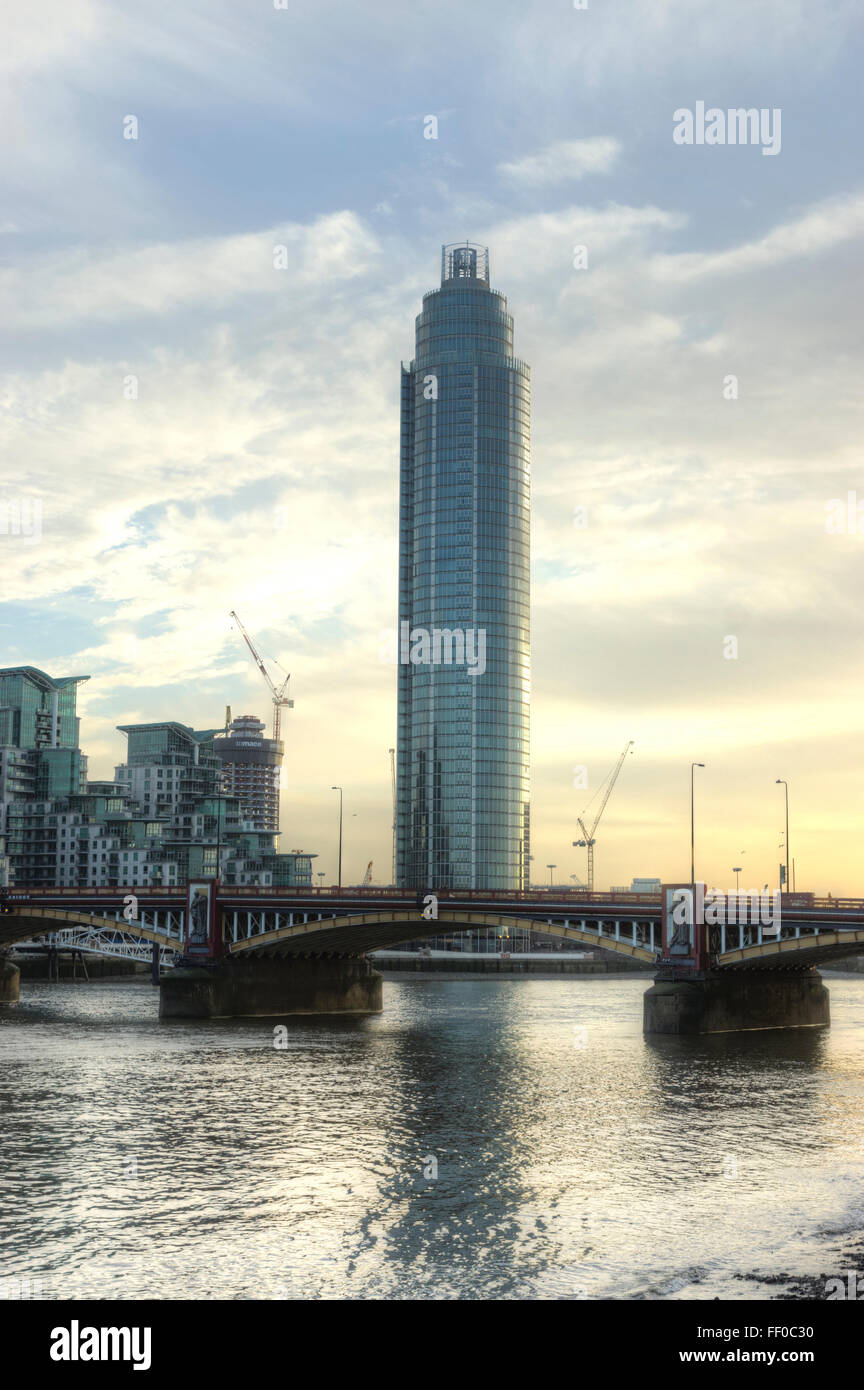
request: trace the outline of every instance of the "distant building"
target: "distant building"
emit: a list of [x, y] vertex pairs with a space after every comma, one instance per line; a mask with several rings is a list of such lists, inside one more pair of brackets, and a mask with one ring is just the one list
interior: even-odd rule
[[187, 882], [190, 877], [217, 875], [217, 850], [221, 877], [224, 883], [269, 886], [312, 886], [311, 858], [318, 857], [301, 851], [280, 854], [275, 847], [275, 831], [261, 828], [247, 811], [238, 795], [225, 793], [223, 760], [215, 747], [219, 730], [196, 731], [175, 721], [156, 724], [119, 726], [128, 737], [128, 761], [115, 769], [115, 783], [129, 789], [131, 801], [151, 817], [164, 823], [158, 840], [168, 862], [175, 867], [169, 881]]
[[225, 794], [239, 799], [244, 818], [252, 822], [256, 829], [279, 835], [280, 776], [284, 747], [282, 742], [264, 737], [265, 724], [254, 715], [243, 715], [234, 719], [229, 726], [228, 735], [214, 738], [214, 750], [222, 765], [222, 789]]
[[638, 878], [633, 878], [631, 886], [612, 886], [609, 891], [613, 893], [626, 893], [659, 894], [661, 890], [661, 880], [657, 878]]
[[217, 876], [226, 884], [272, 886], [312, 886], [312, 854], [297, 850], [282, 855], [276, 849], [273, 831], [260, 829], [236, 795], [227, 794], [222, 783], [223, 765], [213, 746], [217, 730], [196, 731], [173, 721], [120, 727], [128, 741], [127, 761], [116, 768], [113, 780], [87, 782], [87, 762], [78, 745], [79, 723], [75, 706], [77, 684], [88, 677], [51, 678], [32, 666], [0, 670], [0, 881], [23, 887], [110, 887], [183, 886], [191, 878]]
[[51, 827], [42, 826], [41, 817], [32, 810], [39, 801], [81, 793], [86, 783], [86, 759], [79, 749], [79, 720], [77, 714], [77, 686], [90, 677], [80, 676], [51, 677], [34, 666], [19, 666], [0, 670], [0, 835], [5, 843], [3, 873], [7, 881], [14, 881], [16, 865], [37, 883], [51, 882], [55, 865]]
[[0, 802], [77, 791], [86, 782], [86, 761], [79, 749], [79, 721], [76, 708], [78, 684], [88, 680], [88, 676], [51, 677], [34, 666], [0, 669]]
[[0, 669], [0, 745], [28, 749], [54, 747], [77, 748], [79, 744], [79, 722], [76, 709], [77, 685], [89, 680], [89, 676], [72, 676], [52, 678], [37, 668], [29, 666]]

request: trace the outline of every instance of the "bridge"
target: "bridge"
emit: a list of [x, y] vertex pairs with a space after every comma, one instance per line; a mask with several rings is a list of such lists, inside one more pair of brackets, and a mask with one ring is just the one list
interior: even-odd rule
[[[120, 889], [6, 890], [0, 897], [0, 948], [50, 932], [77, 949], [129, 954], [135, 944], [176, 968], [161, 975], [162, 1017], [202, 1017], [301, 1012], [373, 1012], [381, 1009], [381, 981], [368, 959], [371, 952], [446, 932], [492, 931], [503, 937], [520, 927], [580, 946], [594, 946], [657, 968], [654, 991], [646, 995], [646, 1032], [726, 1031], [726, 1027], [812, 1026], [827, 1022], [827, 993], [814, 967], [864, 953], [864, 900], [817, 899], [808, 894], [782, 894], [779, 923], [766, 919], [765, 905], [744, 894], [724, 897], [722, 920], [713, 922], [703, 887], [704, 919], [690, 924], [687, 942], [674, 945], [669, 893], [686, 893], [686, 885], [664, 886], [664, 896], [543, 890], [519, 893], [452, 891], [419, 896], [378, 889], [281, 889], [235, 888], [204, 881], [184, 889], [143, 889], [136, 894]], [[0, 1000], [18, 996], [8, 959], [0, 968]]]

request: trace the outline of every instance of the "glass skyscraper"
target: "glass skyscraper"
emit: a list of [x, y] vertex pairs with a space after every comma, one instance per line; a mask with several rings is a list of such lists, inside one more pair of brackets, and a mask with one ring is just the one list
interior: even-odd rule
[[442, 247], [441, 287], [426, 294], [416, 324], [415, 358], [402, 369], [401, 414], [397, 795], [397, 884], [406, 889], [431, 891], [441, 888], [520, 889], [529, 884], [529, 708], [530, 686], [529, 569], [530, 379], [528, 366], [513, 356], [513, 324], [504, 296], [490, 288], [488, 250], [466, 243]]

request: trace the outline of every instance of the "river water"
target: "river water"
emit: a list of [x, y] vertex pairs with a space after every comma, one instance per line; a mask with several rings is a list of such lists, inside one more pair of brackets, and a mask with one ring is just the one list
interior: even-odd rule
[[864, 976], [831, 976], [832, 1029], [644, 1040], [640, 1030], [645, 977], [386, 981], [384, 1014], [359, 1020], [293, 1019], [274, 1036], [274, 1020], [159, 1023], [157, 991], [137, 980], [86, 984], [23, 982], [20, 1005], [0, 1007], [0, 1296], [13, 1296], [16, 1280], [41, 1281], [43, 1298], [413, 1298], [769, 1298], [783, 1292], [775, 1277], [843, 1273], [843, 1250], [864, 1229]]

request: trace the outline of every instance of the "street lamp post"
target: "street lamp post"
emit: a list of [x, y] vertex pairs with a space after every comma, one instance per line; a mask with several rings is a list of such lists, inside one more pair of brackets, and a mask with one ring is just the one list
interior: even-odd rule
[[786, 864], [785, 885], [787, 894], [790, 890], [789, 859], [789, 801], [788, 782], [783, 779], [776, 779], [775, 784], [784, 785], [785, 799], [785, 834]]
[[553, 886], [553, 876], [552, 878], [553, 870], [558, 866], [555, 864], [549, 864], [546, 866], [550, 872], [550, 890]]
[[694, 780], [696, 767], [704, 768], [706, 764], [695, 762], [691, 764], [691, 886], [695, 887], [695, 819], [694, 796]]
[[338, 874], [337, 876], [338, 886], [341, 890], [342, 868], [342, 849], [343, 827], [343, 790], [341, 786], [332, 786], [331, 789], [339, 792], [340, 799], [339, 812], [339, 829], [338, 852]]
[[741, 865], [740, 867], [733, 867], [733, 872], [736, 876], [736, 895], [739, 890], [739, 876], [742, 869]]
[[[221, 841], [222, 819], [223, 789], [223, 766], [220, 758], [219, 767], [217, 811], [217, 833], [216, 856], [216, 881], [221, 883]], [[227, 739], [229, 731], [229, 711], [226, 707], [224, 732]]]

